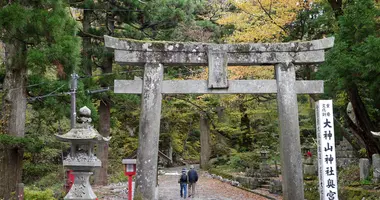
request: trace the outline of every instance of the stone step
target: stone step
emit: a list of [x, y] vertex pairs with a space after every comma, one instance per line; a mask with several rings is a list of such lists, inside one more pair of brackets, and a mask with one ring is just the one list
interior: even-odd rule
[[339, 158], [356, 158], [355, 153], [355, 151], [338, 151], [337, 149], [336, 153], [336, 157]]
[[269, 190], [270, 189], [270, 185], [268, 184], [263, 184], [265, 185], [261, 185], [260, 188], [264, 188]]

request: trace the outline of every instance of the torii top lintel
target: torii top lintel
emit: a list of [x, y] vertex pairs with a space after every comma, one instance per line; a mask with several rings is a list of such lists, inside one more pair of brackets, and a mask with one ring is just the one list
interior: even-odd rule
[[143, 65], [150, 62], [156, 62], [164, 64], [165, 66], [176, 65], [208, 65], [208, 51], [226, 53], [229, 66], [260, 65], [269, 65], [279, 63], [310, 64], [324, 62], [324, 50], [331, 48], [334, 44], [334, 38], [332, 37], [316, 40], [304, 42], [274, 43], [255, 43], [233, 44], [190, 43], [154, 41], [142, 41], [127, 39], [121, 39], [108, 36], [104, 36], [105, 42], [105, 46], [109, 48], [115, 49], [115, 61], [122, 64], [137, 65]]

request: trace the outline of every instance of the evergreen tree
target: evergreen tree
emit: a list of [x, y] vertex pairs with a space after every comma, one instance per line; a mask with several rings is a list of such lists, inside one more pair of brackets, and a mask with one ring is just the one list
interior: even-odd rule
[[21, 182], [23, 151], [22, 145], [9, 142], [9, 140], [20, 141], [15, 138], [24, 136], [25, 126], [26, 101], [28, 92], [26, 87], [29, 74], [38, 74], [43, 75], [49, 67], [57, 69], [57, 74], [61, 79], [65, 78], [65, 74], [70, 73], [77, 64], [79, 55], [79, 40], [75, 37], [76, 29], [76, 23], [71, 18], [66, 5], [60, 0], [29, 1], [25, 0], [7, 1], [0, 2], [0, 40], [4, 42], [6, 51], [5, 58], [5, 75], [3, 87], [4, 93], [1, 110], [0, 122], [0, 131], [3, 136], [10, 136], [1, 138], [7, 138], [8, 144], [5, 139], [1, 140], [0, 152], [1, 156], [0, 161], [0, 179], [2, 180], [0, 184], [0, 198], [9, 199], [12, 192], [15, 191], [16, 184]]
[[[380, 73], [380, 49], [379, 26], [379, 11], [375, 6], [373, 0], [355, 0], [348, 2], [343, 14], [339, 19], [339, 28], [336, 37], [336, 42], [334, 47], [328, 54], [325, 64], [322, 65], [318, 73], [319, 78], [326, 80], [326, 85], [328, 90], [328, 94], [338, 100], [342, 100], [346, 103], [340, 107], [340, 114], [347, 123], [349, 127], [356, 136], [364, 141], [368, 156], [380, 152], [380, 142], [372, 136], [371, 131], [378, 131], [380, 128], [380, 123], [379, 119], [380, 115], [380, 92], [379, 94], [380, 81], [379, 77]], [[352, 103], [353, 110], [356, 116], [356, 122], [351, 120], [347, 115], [346, 108], [348, 102]]]

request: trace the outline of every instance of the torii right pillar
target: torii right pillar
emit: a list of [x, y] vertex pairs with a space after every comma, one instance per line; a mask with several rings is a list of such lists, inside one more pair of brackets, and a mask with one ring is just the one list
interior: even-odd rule
[[280, 130], [281, 132], [280, 139], [282, 180], [283, 192], [283, 199], [288, 200], [303, 200], [304, 198], [302, 163], [301, 147], [300, 143], [298, 110], [297, 95], [295, 89], [295, 68], [293, 63], [283, 63], [275, 65], [277, 88], [277, 100]]

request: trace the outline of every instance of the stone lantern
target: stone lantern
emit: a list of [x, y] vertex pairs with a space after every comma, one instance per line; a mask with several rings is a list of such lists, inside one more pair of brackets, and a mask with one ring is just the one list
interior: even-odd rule
[[93, 174], [92, 170], [97, 167], [101, 167], [101, 162], [94, 154], [93, 148], [96, 143], [104, 141], [108, 142], [110, 138], [105, 138], [100, 135], [96, 129], [91, 126], [91, 110], [86, 107], [82, 107], [79, 111], [79, 116], [77, 120], [76, 126], [67, 133], [62, 135], [56, 135], [57, 139], [62, 141], [71, 143], [71, 151], [70, 153], [63, 162], [63, 165], [68, 168], [73, 170], [73, 174], [75, 177], [74, 183], [71, 188], [67, 195], [65, 196], [64, 200], [93, 200], [97, 199], [95, 195], [89, 182], [89, 177]]
[[270, 153], [267, 146], [263, 146], [261, 151], [260, 152], [262, 162], [260, 164], [260, 171], [262, 176], [269, 177], [270, 175], [270, 171], [271, 171], [269, 163], [268, 165], [269, 153]]

